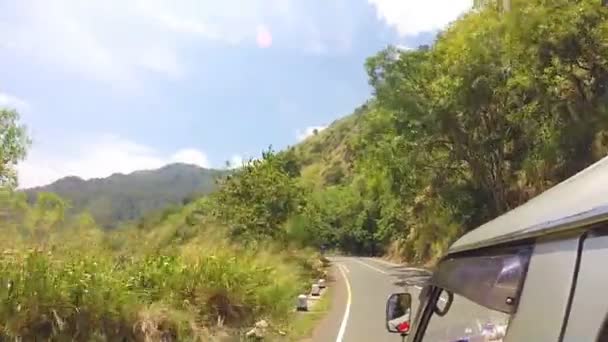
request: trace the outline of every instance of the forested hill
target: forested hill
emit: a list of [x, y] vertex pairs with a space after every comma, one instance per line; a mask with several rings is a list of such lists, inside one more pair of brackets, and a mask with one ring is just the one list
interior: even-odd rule
[[358, 147], [354, 145], [361, 135], [361, 128], [365, 125], [367, 105], [363, 105], [352, 114], [335, 121], [325, 129], [314, 134], [297, 145], [290, 148], [287, 153], [292, 153], [296, 158], [301, 169], [302, 182], [318, 190], [347, 182], [352, 174], [356, 155], [355, 151]]
[[71, 176], [61, 179], [49, 185], [25, 190], [31, 203], [35, 198], [38, 192], [52, 192], [68, 200], [71, 206], [69, 212], [78, 213], [85, 211], [91, 213], [97, 223], [108, 228], [114, 227], [117, 223], [141, 218], [148, 213], [172, 205], [181, 204], [195, 197], [207, 194], [216, 189], [216, 183], [217, 177], [226, 174], [226, 171], [206, 169], [193, 165], [177, 163], [154, 170], [137, 171], [130, 174], [115, 174], [105, 178], [86, 180]]
[[[396, 254], [412, 262], [434, 261], [462, 234], [516, 207], [606, 155], [608, 150], [608, 8], [595, 0], [513, 1], [510, 10], [504, 11], [497, 1], [479, 1], [476, 9], [460, 17], [439, 34], [432, 45], [410, 50], [389, 47], [368, 58], [364, 66], [374, 94], [351, 115], [341, 119], [297, 145], [280, 152], [265, 151], [262, 158], [249, 163], [224, 180], [218, 190], [203, 201], [197, 211], [222, 223], [238, 241], [275, 240], [317, 247], [324, 245], [356, 254]], [[61, 191], [60, 187], [47, 189], [71, 200], [73, 205], [90, 211], [100, 223], [135, 218], [137, 213], [157, 208], [186, 194], [172, 184], [167, 191], [162, 186], [130, 187], [117, 181], [113, 191], [101, 192], [93, 204], [76, 191]], [[68, 179], [66, 188], [78, 188], [76, 179]]]
[[391, 253], [413, 262], [426, 262], [438, 258], [454, 240], [464, 233], [519, 205], [588, 166], [608, 153], [608, 13], [608, 9], [596, 0], [514, 1], [507, 12], [495, 1], [480, 1], [476, 9], [459, 18], [440, 34], [432, 45], [410, 50], [390, 47], [367, 59], [365, 66], [374, 93], [372, 97], [351, 116], [339, 120], [298, 145], [278, 153], [268, 151], [262, 159], [241, 170], [224, 185], [216, 196], [219, 216], [227, 222], [237, 235], [283, 237], [316, 246], [324, 244], [352, 253], [369, 254]]

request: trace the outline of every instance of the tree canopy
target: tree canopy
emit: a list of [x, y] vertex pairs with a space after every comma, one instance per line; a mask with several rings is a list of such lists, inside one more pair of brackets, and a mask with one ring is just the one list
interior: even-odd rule
[[13, 187], [17, 185], [17, 177], [15, 169], [16, 164], [25, 158], [27, 148], [30, 143], [29, 139], [26, 134], [26, 130], [24, 126], [19, 123], [19, 115], [16, 110], [0, 108], [0, 187]]

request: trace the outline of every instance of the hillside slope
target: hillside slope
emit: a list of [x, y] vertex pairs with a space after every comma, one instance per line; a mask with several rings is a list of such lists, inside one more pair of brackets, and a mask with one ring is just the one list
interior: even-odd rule
[[365, 66], [374, 96], [353, 115], [340, 120], [284, 153], [290, 163], [298, 162], [304, 205], [294, 214], [286, 230], [305, 244], [327, 245], [355, 254], [392, 254], [410, 262], [424, 263], [438, 259], [452, 242], [461, 235], [522, 204], [608, 154], [608, 91], [601, 80], [608, 80], [607, 46], [601, 42], [608, 32], [608, 8], [595, 1], [550, 3], [534, 0], [514, 3], [511, 11], [498, 15], [492, 1], [459, 18], [437, 37], [433, 45], [405, 51], [392, 46], [367, 59]]
[[171, 164], [156, 170], [137, 171], [130, 174], [115, 174], [106, 178], [86, 180], [71, 176], [59, 180], [49, 185], [25, 190], [31, 202], [39, 192], [52, 192], [70, 201], [72, 213], [78, 213], [86, 210], [91, 213], [98, 223], [107, 228], [115, 227], [117, 223], [141, 218], [148, 213], [171, 205], [183, 203], [194, 196], [208, 194], [216, 188], [216, 179], [226, 173], [226, 171], [205, 169], [193, 165], [183, 164]]
[[328, 186], [347, 183], [353, 172], [353, 164], [356, 157], [357, 149], [356, 144], [360, 137], [360, 131], [364, 123], [365, 115], [368, 105], [366, 104], [356, 109], [353, 113], [335, 121], [325, 129], [309, 137], [297, 145], [291, 147], [289, 151], [293, 153], [301, 168], [302, 182], [318, 190]]

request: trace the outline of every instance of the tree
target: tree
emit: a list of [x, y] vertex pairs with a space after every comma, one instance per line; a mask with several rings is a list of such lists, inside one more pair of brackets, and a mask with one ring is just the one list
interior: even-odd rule
[[443, 236], [453, 237], [521, 204], [542, 191], [577, 172], [608, 153], [608, 72], [608, 48], [604, 42], [608, 32], [608, 10], [595, 0], [513, 1], [508, 12], [494, 5], [503, 1], [478, 1], [479, 8], [463, 16], [440, 34], [434, 45], [427, 50], [407, 51], [389, 48], [368, 59], [366, 65], [375, 98], [358, 144], [358, 172], [364, 179], [363, 184], [371, 196], [379, 192], [380, 215], [378, 232], [401, 235], [409, 254], [421, 259], [445, 246]]
[[17, 176], [14, 168], [17, 162], [24, 159], [30, 142], [27, 136], [25, 127], [19, 124], [19, 115], [15, 110], [9, 109], [0, 109], [0, 187], [14, 187], [17, 183]]
[[285, 234], [283, 226], [289, 218], [299, 212], [303, 203], [303, 190], [297, 183], [295, 179], [300, 173], [298, 164], [293, 153], [277, 154], [270, 149], [263, 153], [262, 159], [249, 162], [240, 169], [226, 178], [220, 189], [213, 197], [215, 206], [212, 214], [231, 227], [232, 232], [235, 237], [250, 238], [255, 240], [267, 238], [282, 238]]

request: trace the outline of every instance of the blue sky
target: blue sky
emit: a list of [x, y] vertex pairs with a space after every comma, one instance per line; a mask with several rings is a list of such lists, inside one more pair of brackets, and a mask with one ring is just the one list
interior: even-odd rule
[[120, 1], [116, 0], [96, 1], [59, 0], [51, 1], [0, 1], [0, 106], [17, 107], [34, 142], [27, 159], [18, 165], [21, 187], [45, 184], [67, 175], [75, 175], [85, 178], [104, 177], [113, 173], [155, 168], [171, 162], [186, 162], [208, 167], [223, 167], [227, 159], [238, 165], [240, 160], [256, 156], [270, 144], [279, 149], [296, 143], [315, 127], [324, 127], [340, 117], [348, 114], [371, 95], [363, 65], [366, 58], [389, 44], [412, 48], [431, 42], [436, 32], [470, 7], [470, 0], [324, 0]]

